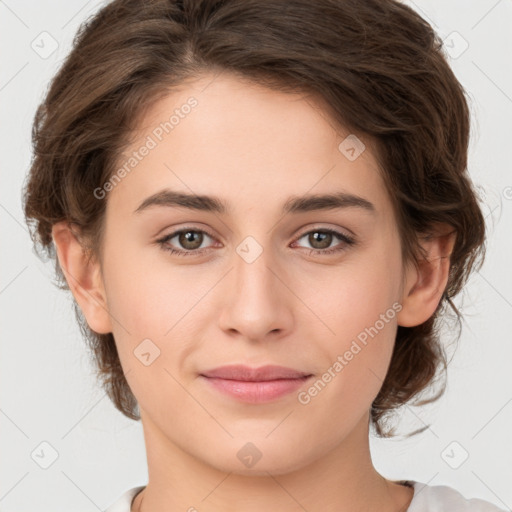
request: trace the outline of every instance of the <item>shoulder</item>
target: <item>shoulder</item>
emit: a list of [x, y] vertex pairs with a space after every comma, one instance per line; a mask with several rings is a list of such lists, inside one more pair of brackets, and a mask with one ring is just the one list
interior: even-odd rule
[[135, 497], [139, 492], [145, 488], [145, 486], [139, 486], [130, 489], [126, 491], [113, 503], [103, 512], [130, 512], [132, 502]]
[[[508, 512], [487, 501], [477, 498], [466, 498], [458, 491], [451, 487], [443, 485], [438, 485], [432, 486], [416, 481], [408, 480], [407, 482], [414, 487], [414, 495], [407, 512], [503, 512]], [[126, 491], [111, 505], [104, 512], [130, 512], [132, 502], [135, 497], [146, 486], [138, 486]]]
[[480, 498], [467, 498], [454, 488], [444, 485], [437, 485], [431, 486], [420, 482], [408, 480], [414, 487], [414, 495], [407, 512], [442, 512], [446, 511], [453, 512], [506, 512], [506, 510]]

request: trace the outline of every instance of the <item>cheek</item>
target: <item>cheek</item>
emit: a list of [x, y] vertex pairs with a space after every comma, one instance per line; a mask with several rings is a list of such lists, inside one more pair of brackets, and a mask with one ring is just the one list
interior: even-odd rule
[[332, 339], [346, 340], [347, 338], [356, 337], [359, 333], [372, 326], [387, 312], [389, 317], [393, 320], [397, 311], [399, 295], [399, 255], [379, 256], [380, 251], [374, 250], [353, 257], [335, 268], [334, 267], [327, 272], [320, 268], [304, 273], [298, 295], [308, 298], [305, 301], [330, 334]]
[[341, 355], [343, 360], [343, 370], [337, 374], [343, 373], [345, 377], [337, 379], [338, 385], [351, 387], [353, 392], [366, 388], [370, 394], [377, 392], [385, 376], [392, 354], [396, 332], [397, 315], [401, 308], [399, 301], [400, 269], [400, 257], [397, 246], [384, 240], [373, 245], [371, 250], [361, 251], [334, 271], [324, 275], [309, 273], [301, 288], [301, 293], [306, 294], [309, 288], [308, 304], [315, 315], [321, 322], [316, 321], [318, 346], [328, 367], [336, 362]]
[[325, 336], [316, 335], [318, 352], [314, 355], [323, 363], [319, 368], [318, 379], [302, 399], [309, 402], [311, 416], [317, 416], [319, 425], [328, 420], [336, 425], [341, 425], [349, 430], [366, 413], [382, 387], [391, 360], [396, 332], [396, 318], [400, 305], [390, 301], [389, 292], [381, 281], [381, 287], [372, 291], [362, 288], [363, 280], [356, 285], [351, 286], [347, 284], [342, 292], [336, 292], [336, 300], [324, 301], [324, 308], [318, 305], [319, 316], [322, 316], [332, 332]]
[[[197, 266], [171, 265], [166, 258], [157, 248], [143, 248], [113, 243], [105, 263], [105, 284], [108, 300], [108, 308], [112, 318], [113, 332], [124, 367], [129, 369], [134, 364], [139, 368], [139, 363], [133, 357], [146, 347], [151, 352], [157, 353], [158, 357], [152, 365], [156, 368], [161, 365], [171, 368], [182, 362], [193, 348], [191, 340], [197, 339], [197, 328], [204, 324], [199, 316], [206, 309], [210, 308], [214, 295], [210, 292], [219, 278], [209, 270], [199, 271]], [[169, 353], [165, 352], [171, 343], [173, 350]], [[150, 340], [154, 345], [144, 340]]]
[[[119, 230], [110, 234], [110, 246], [105, 248], [106, 257], [104, 262], [106, 290], [109, 304], [109, 310], [116, 320], [130, 333], [135, 336], [162, 336], [173, 324], [173, 319], [182, 309], [184, 302], [188, 302], [189, 293], [183, 293], [182, 279], [178, 268], [170, 273], [170, 266], [165, 264], [165, 256], [154, 246], [141, 247], [135, 243], [126, 242], [134, 235], [124, 234]], [[115, 328], [122, 333], [123, 329], [118, 324]]]

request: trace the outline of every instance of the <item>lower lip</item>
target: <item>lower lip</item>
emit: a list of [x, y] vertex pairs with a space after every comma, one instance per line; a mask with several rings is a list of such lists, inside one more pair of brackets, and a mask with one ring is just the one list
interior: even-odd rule
[[312, 376], [293, 379], [283, 379], [268, 381], [258, 381], [254, 382], [231, 380], [226, 379], [201, 376], [212, 386], [221, 392], [247, 403], [263, 403], [272, 401], [295, 391], [303, 385]]

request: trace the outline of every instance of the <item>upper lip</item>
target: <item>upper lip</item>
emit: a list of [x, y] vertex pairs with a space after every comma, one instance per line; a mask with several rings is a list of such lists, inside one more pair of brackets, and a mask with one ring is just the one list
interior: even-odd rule
[[281, 366], [273, 365], [268, 365], [257, 368], [253, 368], [243, 365], [229, 365], [220, 367], [200, 373], [206, 377], [243, 381], [267, 381], [281, 379], [297, 379], [312, 375], [304, 372]]

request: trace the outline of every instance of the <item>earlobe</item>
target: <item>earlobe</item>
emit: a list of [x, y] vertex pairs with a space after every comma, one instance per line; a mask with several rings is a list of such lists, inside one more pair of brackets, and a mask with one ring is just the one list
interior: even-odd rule
[[424, 238], [421, 244], [426, 252], [426, 258], [420, 257], [417, 268], [411, 264], [407, 271], [402, 299], [402, 309], [397, 316], [398, 325], [406, 327], [418, 326], [428, 320], [434, 313], [441, 299], [447, 284], [450, 270], [450, 258], [455, 241], [455, 232], [448, 226], [443, 230], [437, 230], [435, 234]]
[[52, 236], [57, 252], [58, 260], [70, 289], [85, 317], [90, 328], [97, 333], [102, 334], [112, 332], [110, 317], [108, 310], [105, 291], [99, 263], [94, 260], [89, 261], [85, 249], [71, 228], [70, 224], [64, 220], [53, 225], [52, 230]]

